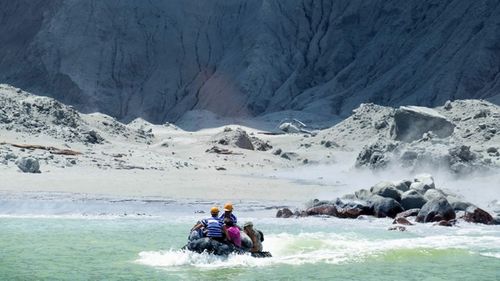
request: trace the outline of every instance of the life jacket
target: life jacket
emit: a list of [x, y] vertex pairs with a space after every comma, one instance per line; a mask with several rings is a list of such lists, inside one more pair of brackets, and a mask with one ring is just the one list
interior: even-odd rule
[[206, 235], [208, 237], [212, 237], [216, 238], [223, 237], [222, 230], [222, 222], [216, 217], [212, 217], [202, 221], [202, 223], [205, 227]]

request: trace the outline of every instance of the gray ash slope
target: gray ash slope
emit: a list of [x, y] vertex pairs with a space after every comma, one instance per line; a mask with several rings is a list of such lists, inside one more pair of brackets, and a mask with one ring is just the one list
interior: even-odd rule
[[330, 129], [319, 132], [315, 138], [317, 142], [332, 141], [339, 147], [349, 150], [358, 150], [363, 147], [358, 156], [356, 166], [378, 169], [396, 166], [416, 170], [427, 170], [441, 167], [458, 174], [466, 174], [500, 166], [500, 107], [483, 100], [457, 100], [433, 109], [429, 108], [412, 106], [404, 106], [397, 108], [387, 107], [371, 104], [363, 104], [358, 108], [354, 110], [353, 115]]
[[84, 112], [101, 112], [127, 121], [139, 116], [149, 121], [159, 122], [176, 120], [188, 110], [199, 109], [208, 110], [222, 116], [252, 116], [283, 110], [297, 110], [345, 116], [363, 101], [393, 106], [407, 104], [433, 106], [455, 99], [487, 99], [495, 103], [500, 102], [500, 5], [499, 1], [480, 0], [420, 1], [403, 2], [394, 0], [358, 1], [271, 1], [267, 0], [247, 1], [30, 1], [3, 1], [0, 16], [0, 81], [14, 85], [38, 94], [51, 96]]
[[130, 140], [140, 143], [147, 143], [151, 141], [152, 136], [140, 128], [136, 129], [127, 127], [110, 116], [100, 115], [100, 122], [97, 122], [87, 115], [82, 115], [72, 107], [63, 104], [51, 98], [36, 96], [17, 88], [4, 84], [0, 84], [0, 129], [14, 132], [20, 136], [28, 136], [32, 137], [41, 136], [45, 136], [65, 141], [69, 143], [92, 144], [101, 144], [107, 141], [102, 135], [110, 135], [119, 139]]

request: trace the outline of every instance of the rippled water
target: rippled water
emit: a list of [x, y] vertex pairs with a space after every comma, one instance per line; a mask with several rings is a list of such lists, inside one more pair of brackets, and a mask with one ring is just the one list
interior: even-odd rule
[[187, 231], [200, 215], [181, 213], [149, 217], [58, 215], [37, 216], [27, 215], [4, 215], [0, 217], [0, 280], [500, 280], [500, 227], [464, 224], [451, 228], [423, 225], [412, 226], [405, 232], [387, 231], [391, 221], [383, 219], [349, 220], [330, 218], [278, 219], [272, 218], [271, 211], [265, 214], [248, 211], [240, 213], [240, 221], [252, 219], [256, 227], [265, 232], [264, 248], [273, 253], [273, 258], [259, 259], [244, 255], [218, 257], [206, 254], [198, 254], [179, 250], [186, 241]]

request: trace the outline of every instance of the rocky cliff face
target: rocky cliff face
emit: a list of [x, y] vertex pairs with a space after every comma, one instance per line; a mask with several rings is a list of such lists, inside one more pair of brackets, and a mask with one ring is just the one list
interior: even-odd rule
[[287, 109], [339, 115], [345, 115], [361, 102], [373, 102], [386, 105], [412, 104], [430, 106], [441, 104], [448, 99], [481, 98], [500, 103], [500, 0], [399, 1], [394, 0], [354, 1], [307, 0], [279, 1], [264, 0], [246, 1], [211, 1], [55, 0], [30, 0], [2, 1], [0, 13], [0, 80], [42, 95], [49, 95], [85, 111], [100, 111], [125, 120], [140, 116], [152, 122], [174, 121], [188, 110], [203, 109], [227, 116], [251, 116]]

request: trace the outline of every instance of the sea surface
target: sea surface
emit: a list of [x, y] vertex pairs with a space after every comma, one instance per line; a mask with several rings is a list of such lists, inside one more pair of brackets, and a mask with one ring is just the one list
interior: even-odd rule
[[224, 257], [188, 252], [179, 249], [185, 245], [189, 229], [200, 219], [208, 215], [201, 212], [214, 204], [221, 204], [225, 202], [175, 201], [156, 199], [89, 199], [84, 196], [32, 194], [27, 197], [3, 196], [0, 202], [0, 280], [291, 280], [500, 280], [500, 226], [490, 226], [462, 223], [455, 227], [442, 227], [425, 224], [407, 227], [407, 231], [388, 231], [393, 220], [368, 218], [352, 220], [332, 218], [300, 218], [282, 219], [274, 218], [277, 205], [273, 202], [233, 202], [240, 223], [250, 220], [265, 234], [264, 249], [272, 253], [272, 258], [255, 258], [245, 255], [232, 255]]

